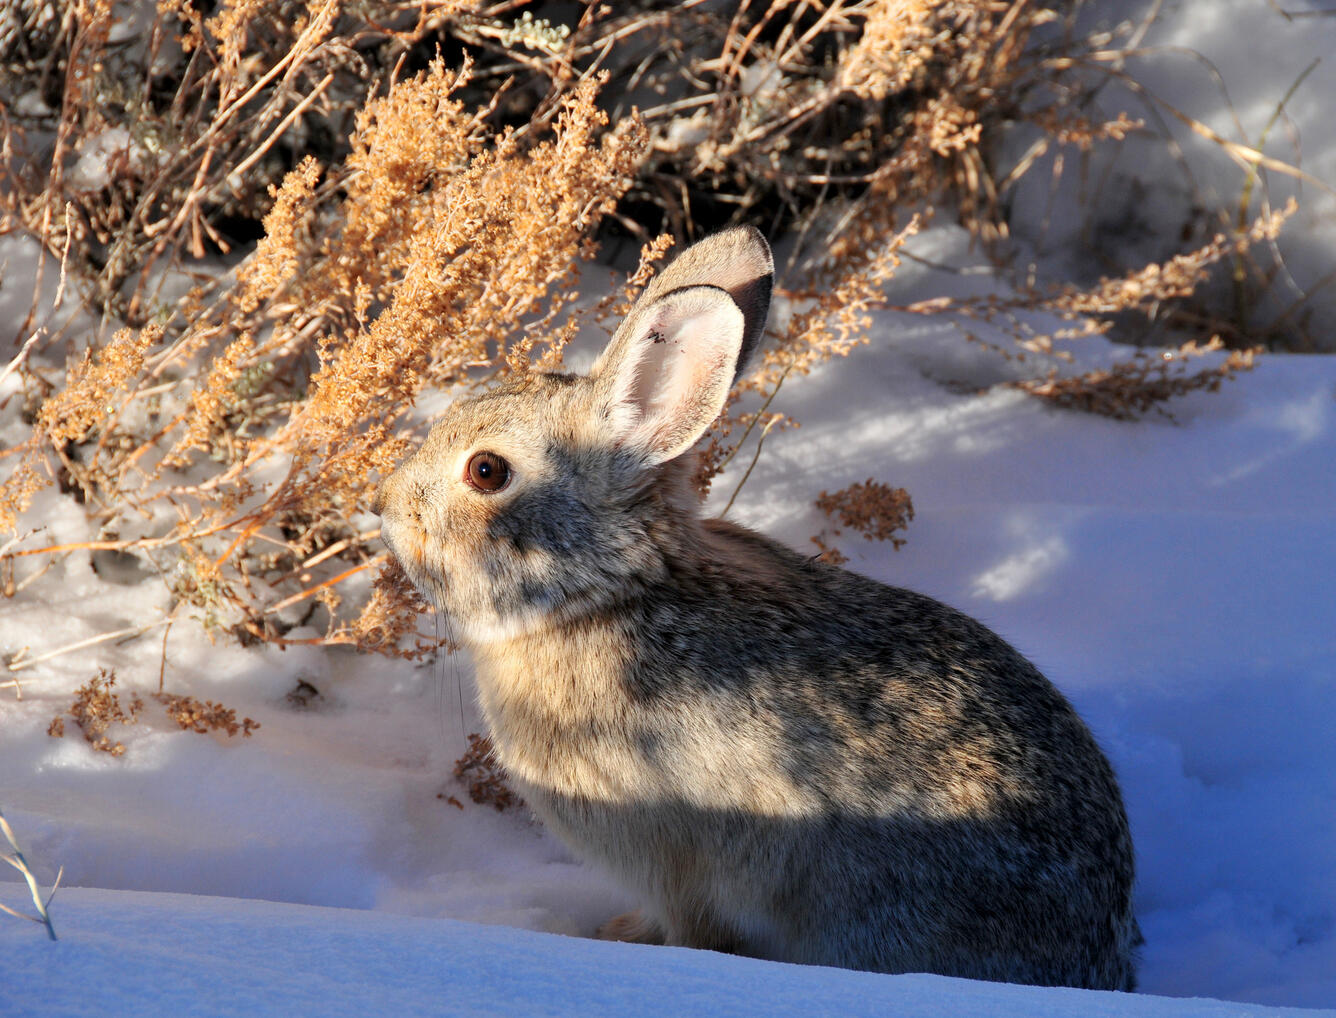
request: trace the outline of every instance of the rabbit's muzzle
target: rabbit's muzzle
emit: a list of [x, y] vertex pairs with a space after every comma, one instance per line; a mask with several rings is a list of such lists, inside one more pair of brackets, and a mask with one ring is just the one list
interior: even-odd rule
[[422, 535], [420, 531], [420, 514], [406, 496], [402, 479], [402, 471], [398, 470], [381, 483], [372, 499], [370, 510], [382, 519], [381, 538], [399, 561], [411, 569], [421, 564], [422, 550]]
[[372, 512], [383, 519], [385, 525], [419, 519], [420, 515], [405, 488], [403, 467], [401, 467], [381, 482], [374, 495], [370, 507]]

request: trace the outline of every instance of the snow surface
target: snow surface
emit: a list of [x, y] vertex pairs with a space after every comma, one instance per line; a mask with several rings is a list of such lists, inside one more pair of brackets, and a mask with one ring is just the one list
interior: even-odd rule
[[[166, 635], [166, 688], [224, 702], [264, 726], [249, 741], [181, 732], [150, 702], [139, 725], [112, 733], [128, 747], [120, 759], [92, 752], [72, 724], [63, 740], [47, 737], [47, 725], [99, 666], [115, 668], [122, 689], [156, 690], [164, 646], [162, 630], [57, 657], [18, 674], [24, 699], [0, 688], [0, 804], [45, 883], [64, 865], [66, 886], [53, 903], [57, 945], [37, 927], [0, 914], [0, 1014], [469, 1014], [706, 1013], [1242, 1015], [1336, 1005], [1336, 357], [1271, 357], [1220, 392], [1180, 399], [1165, 416], [1127, 423], [1054, 410], [995, 383], [1011, 369], [942, 321], [882, 313], [867, 348], [787, 385], [777, 406], [803, 425], [771, 436], [731, 515], [801, 549], [831, 524], [812, 507], [815, 495], [872, 477], [910, 489], [917, 513], [901, 551], [848, 534], [833, 539], [860, 572], [934, 595], [981, 618], [1034, 660], [1078, 706], [1122, 779], [1138, 854], [1137, 909], [1146, 937], [1138, 996], [845, 972], [586, 940], [601, 920], [636, 905], [524, 815], [473, 805], [449, 775], [469, 732], [480, 731], [466, 656], [418, 666], [336, 651], [236, 647], [182, 621]], [[1131, 68], [1169, 100], [1239, 141], [1255, 137], [1309, 58], [1336, 50], [1336, 17], [1283, 19], [1278, 9], [1317, 10], [1301, 0], [1168, 1], [1149, 43], [1163, 51]], [[75, 553], [0, 604], [0, 657], [35, 654], [161, 618], [169, 598], [153, 566]], [[1130, 146], [1102, 196], [1100, 242], [1133, 260], [1157, 224], [1176, 236], [1194, 196], [1148, 149]], [[914, 253], [957, 272], [906, 261], [895, 281], [894, 302], [1000, 288], [957, 230], [938, 224], [915, 241]], [[1299, 137], [1306, 170], [1336, 178], [1336, 133], [1327, 114], [1336, 62], [1326, 59], [1296, 92], [1267, 152], [1289, 159]], [[1333, 264], [1332, 202], [1311, 188], [1286, 257], [1303, 285]], [[32, 245], [13, 235], [0, 238], [0, 321], [18, 321], [32, 292]], [[92, 537], [82, 507], [50, 490], [33, 507], [44, 544]], [[1214, 62], [1243, 124], [1235, 134], [1212, 75], [1168, 60], [1171, 46], [1192, 45]], [[1237, 166], [1197, 163], [1197, 182], [1227, 204], [1239, 183]], [[1129, 356], [1128, 349], [1089, 340], [1076, 353], [1090, 367]], [[1056, 230], [1030, 239], [1073, 266], [1079, 244]], [[24, 437], [15, 400], [0, 415], [0, 448]], [[0, 903], [27, 909], [26, 889], [0, 872]], [[741, 473], [740, 464], [717, 482], [711, 508], [721, 510]], [[1042, 191], [1017, 197], [1017, 210], [1057, 209]], [[319, 690], [303, 707], [288, 698], [303, 681]], [[14, 570], [21, 585], [37, 566], [25, 559]]]
[[946, 1018], [985, 1015], [1000, 1018], [1140, 1018], [1166, 1015], [1208, 1018], [1317, 1013], [1204, 1000], [1177, 1000], [1107, 992], [1021, 987], [923, 975], [887, 976], [825, 968], [783, 965], [698, 951], [607, 943], [471, 924], [356, 911], [180, 895], [81, 890], [70, 893], [62, 909], [67, 938], [56, 944], [0, 926], [4, 996], [0, 1012], [11, 1018], [99, 1015], [248, 1016], [318, 1015], [322, 1018], [431, 1015], [598, 1016], [704, 1015], [725, 1018], [782, 1014]]

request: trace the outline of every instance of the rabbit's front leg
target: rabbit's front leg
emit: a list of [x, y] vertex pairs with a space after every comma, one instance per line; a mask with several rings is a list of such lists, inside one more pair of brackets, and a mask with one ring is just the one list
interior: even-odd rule
[[763, 956], [764, 952], [753, 950], [736, 930], [721, 922], [709, 909], [691, 908], [683, 903], [669, 903], [664, 943], [669, 946], [679, 946], [731, 954], [752, 954]]
[[634, 943], [661, 945], [665, 944], [665, 935], [658, 922], [645, 914], [643, 910], [636, 910], [612, 918], [599, 927], [596, 933], [597, 939]]
[[597, 929], [597, 939], [623, 942], [686, 947], [730, 953], [741, 953], [743, 946], [739, 937], [698, 913], [686, 913], [670, 916], [666, 931], [660, 923], [640, 909], [613, 917]]

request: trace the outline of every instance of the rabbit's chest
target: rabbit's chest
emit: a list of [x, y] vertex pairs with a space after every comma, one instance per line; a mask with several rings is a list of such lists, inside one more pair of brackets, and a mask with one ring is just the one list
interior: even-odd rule
[[647, 702], [631, 697], [617, 677], [600, 678], [587, 661], [478, 661], [480, 697], [500, 760], [511, 775], [528, 788], [528, 797], [624, 805], [671, 803], [696, 810], [761, 812], [771, 816], [809, 816], [820, 810], [811, 788], [797, 786], [785, 764], [786, 751], [782, 720], [751, 712], [745, 714], [728, 702], [696, 699], [691, 702]]
[[546, 793], [605, 802], [634, 800], [648, 795], [653, 779], [635, 745], [636, 722], [624, 699], [608, 684], [597, 684], [595, 673], [572, 662], [549, 660], [478, 661], [479, 696], [499, 757], [509, 773], [528, 788], [530, 797]]

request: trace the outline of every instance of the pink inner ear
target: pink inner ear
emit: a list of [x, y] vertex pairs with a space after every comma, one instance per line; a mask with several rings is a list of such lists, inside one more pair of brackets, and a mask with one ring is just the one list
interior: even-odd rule
[[633, 396], [647, 414], [668, 409], [688, 399], [691, 393], [709, 385], [709, 381], [723, 363], [723, 351], [708, 339], [717, 329], [718, 323], [709, 315], [693, 316], [671, 324], [657, 323], [649, 331], [645, 355], [641, 358]]
[[636, 408], [641, 419], [662, 410], [673, 402], [673, 392], [678, 386], [676, 376], [681, 370], [680, 362], [686, 352], [680, 339], [673, 331], [673, 326], [664, 320], [666, 316], [660, 308], [658, 313], [645, 326], [644, 338], [640, 340], [641, 353], [635, 365], [632, 385], [627, 398]]
[[644, 448], [653, 462], [661, 462], [683, 453], [708, 428], [722, 408], [731, 381], [744, 326], [742, 313], [726, 292], [712, 287], [694, 287], [671, 293], [652, 305], [632, 336], [624, 359], [617, 366], [634, 422], [629, 441]]

